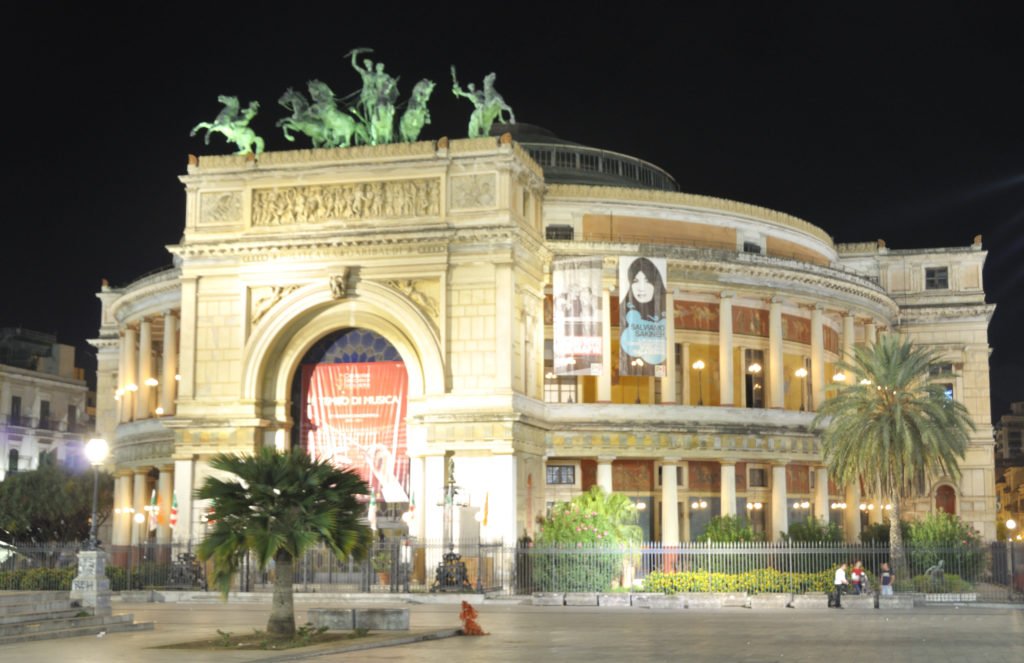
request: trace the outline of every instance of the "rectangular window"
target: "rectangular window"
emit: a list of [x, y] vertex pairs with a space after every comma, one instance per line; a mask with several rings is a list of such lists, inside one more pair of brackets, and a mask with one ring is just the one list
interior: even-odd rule
[[753, 488], [762, 488], [767, 487], [767, 479], [766, 470], [762, 468], [751, 468], [749, 471], [749, 486]]
[[948, 289], [948, 268], [944, 267], [925, 268], [925, 287], [927, 290], [938, 289]]
[[575, 465], [550, 465], [546, 467], [547, 473], [547, 484], [568, 485], [575, 485]]
[[45, 400], [40, 401], [40, 405], [38, 427], [41, 429], [48, 429], [51, 427], [50, 422], [50, 402]]
[[550, 403], [575, 403], [577, 384], [576, 376], [559, 376], [554, 373], [553, 358], [553, 340], [545, 340], [544, 379], [544, 401]]
[[946, 399], [950, 401], [954, 399], [954, 387], [952, 383], [944, 383], [940, 385], [943, 389], [944, 393]]
[[574, 230], [573, 226], [567, 225], [550, 225], [545, 228], [545, 235], [547, 240], [574, 240]]
[[953, 364], [950, 362], [941, 362], [932, 366], [929, 370], [930, 376], [949, 375], [953, 374]]
[[743, 251], [748, 253], [752, 253], [761, 254], [761, 248], [760, 244], [756, 242], [744, 241], [743, 244]]
[[77, 409], [75, 405], [68, 405], [67, 416], [67, 432], [77, 432], [78, 430], [77, 423], [78, 425], [77, 416]]
[[21, 398], [18, 396], [12, 396], [11, 401], [11, 408], [9, 418], [9, 424], [18, 426], [22, 425], [21, 418]]

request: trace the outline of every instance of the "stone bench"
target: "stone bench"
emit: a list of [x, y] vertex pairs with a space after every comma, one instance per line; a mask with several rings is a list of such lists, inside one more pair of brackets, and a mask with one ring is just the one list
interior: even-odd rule
[[363, 608], [351, 609], [326, 609], [312, 608], [307, 611], [307, 620], [316, 627], [326, 627], [331, 630], [352, 630], [360, 628], [371, 630], [409, 630], [410, 609]]

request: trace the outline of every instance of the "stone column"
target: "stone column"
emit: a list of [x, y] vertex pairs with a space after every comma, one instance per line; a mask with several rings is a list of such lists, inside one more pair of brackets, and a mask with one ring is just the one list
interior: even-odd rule
[[719, 323], [719, 353], [720, 375], [720, 406], [730, 406], [734, 405], [733, 354], [732, 311], [732, 293], [722, 292], [720, 298]]
[[678, 513], [678, 490], [676, 472], [679, 458], [666, 458], [662, 466], [662, 495], [661, 542], [665, 545], [677, 545], [680, 541]]
[[132, 420], [135, 413], [135, 406], [138, 396], [136, 340], [136, 332], [134, 328], [126, 327], [122, 341], [122, 345], [124, 352], [124, 373], [120, 383], [125, 392], [122, 396], [122, 422], [127, 422]]
[[[145, 542], [148, 523], [145, 519], [148, 515], [144, 508], [149, 504], [149, 496], [146, 491], [147, 483], [147, 472], [143, 471], [136, 471], [133, 484], [133, 507], [136, 513], [132, 514], [131, 535], [131, 541], [133, 545]], [[136, 518], [140, 513], [144, 518], [144, 522], [140, 524], [136, 522]]]
[[615, 456], [599, 456], [598, 460], [596, 477], [597, 485], [609, 494], [613, 491], [613, 485], [612, 464], [615, 459]]
[[884, 502], [879, 498], [871, 498], [870, 503], [874, 503], [874, 508], [868, 510], [869, 524], [875, 525], [883, 523], [883, 519], [882, 515], [884, 510]]
[[849, 542], [857, 542], [859, 539], [860, 529], [860, 514], [859, 507], [861, 495], [858, 483], [854, 483], [846, 486], [845, 496], [845, 500], [847, 507], [843, 516], [844, 528], [844, 539]]
[[410, 457], [410, 497], [414, 502], [414, 508], [412, 508], [412, 519], [408, 526], [410, 535], [421, 539], [425, 537], [425, 524], [424, 509], [426, 505], [427, 496], [425, 488], [425, 460], [422, 456]]
[[865, 324], [865, 345], [867, 346], [872, 345], [876, 342], [877, 338], [876, 326], [873, 321], [869, 321], [869, 322]]
[[669, 290], [666, 293], [665, 305], [666, 309], [666, 372], [665, 377], [661, 379], [661, 404], [676, 405], [676, 376], [678, 369], [675, 352], [674, 313], [674, 298], [673, 291]]
[[[123, 330], [119, 336], [118, 351], [118, 359], [117, 378], [115, 382], [115, 395], [117, 399], [116, 409], [117, 415], [117, 422], [122, 423], [129, 420], [129, 411], [126, 406], [129, 402], [128, 394], [125, 388], [127, 377], [127, 357], [128, 347], [126, 337], [127, 330]], [[109, 439], [113, 440], [113, 436]]]
[[138, 388], [135, 415], [136, 421], [152, 417], [150, 406], [154, 387], [146, 385], [146, 381], [153, 378], [152, 337], [152, 324], [148, 319], [143, 319], [140, 324], [138, 360]]
[[784, 369], [783, 352], [782, 311], [782, 302], [776, 298], [772, 298], [770, 302], [769, 322], [768, 386], [769, 406], [776, 409], [784, 409], [784, 382], [783, 375]]
[[198, 538], [199, 532], [194, 530], [196, 526], [193, 520], [193, 492], [196, 487], [194, 483], [194, 461], [190, 458], [174, 460], [172, 502], [175, 497], [178, 503], [178, 521], [172, 532], [174, 542], [186, 542], [194, 538]]
[[812, 386], [808, 411], [815, 411], [824, 403], [825, 397], [824, 345], [823, 340], [823, 308], [816, 305], [811, 311], [811, 375], [810, 375]]
[[720, 466], [721, 482], [721, 515], [725, 515], [736, 516], [736, 494], [735, 471], [735, 464], [731, 462], [723, 462]]
[[787, 492], [786, 465], [782, 462], [772, 465], [772, 479], [771, 532], [770, 541], [781, 541], [781, 534], [788, 532], [788, 511]]
[[131, 544], [132, 504], [132, 486], [133, 476], [130, 472], [116, 477], [115, 482], [115, 507], [116, 511], [113, 517], [112, 528], [112, 545], [117, 546], [126, 546]]
[[166, 311], [164, 315], [162, 379], [161, 401], [160, 405], [165, 416], [171, 416], [175, 414], [175, 404], [177, 392], [177, 381], [175, 377], [177, 372], [178, 332], [178, 319], [173, 311]]
[[851, 363], [855, 344], [855, 319], [852, 312], [849, 312], [843, 316], [842, 351], [842, 356], [844, 362]]
[[682, 404], [687, 405], [691, 404], [691, 387], [690, 374], [691, 370], [690, 351], [690, 343], [684, 342], [682, 345], [682, 358], [681, 362], [682, 380]]
[[170, 544], [172, 535], [169, 520], [173, 497], [173, 466], [169, 466], [160, 468], [158, 483], [158, 502], [160, 510], [156, 535], [156, 544]]
[[611, 394], [612, 358], [611, 352], [610, 293], [608, 288], [604, 287], [601, 292], [602, 300], [602, 371], [598, 378], [598, 389], [597, 398], [598, 402], [607, 403], [611, 402], [612, 398]]
[[815, 517], [826, 523], [829, 521], [830, 507], [831, 503], [829, 499], [828, 482], [828, 472], [825, 466], [815, 468], [815, 478], [814, 511]]

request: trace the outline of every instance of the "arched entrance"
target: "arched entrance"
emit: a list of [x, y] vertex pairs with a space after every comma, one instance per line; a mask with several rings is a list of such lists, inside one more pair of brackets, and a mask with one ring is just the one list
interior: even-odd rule
[[302, 358], [293, 375], [291, 391], [291, 417], [296, 424], [291, 431], [291, 445], [303, 447], [314, 456], [356, 471], [369, 484], [378, 503], [392, 507], [409, 501], [409, 461], [407, 453], [405, 420], [408, 397], [408, 373], [396, 348], [380, 334], [364, 328], [346, 328], [329, 333], [312, 345]]
[[956, 495], [953, 488], [947, 485], [942, 485], [936, 491], [935, 505], [937, 510], [953, 515], [956, 513]]

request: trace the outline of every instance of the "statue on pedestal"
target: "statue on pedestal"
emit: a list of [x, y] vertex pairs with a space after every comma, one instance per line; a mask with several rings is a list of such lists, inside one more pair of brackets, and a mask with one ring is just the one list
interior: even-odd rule
[[194, 136], [200, 129], [206, 129], [204, 143], [208, 145], [211, 133], [222, 133], [228, 142], [232, 142], [239, 148], [236, 154], [243, 154], [251, 152], [258, 154], [262, 153], [264, 149], [264, 141], [248, 125], [258, 112], [259, 106], [258, 101], [252, 101], [245, 110], [241, 111], [237, 96], [220, 95], [218, 101], [225, 105], [213, 122], [202, 122], [196, 125], [190, 132], [190, 136]]
[[[483, 90], [477, 90], [474, 84], [468, 84], [467, 90], [463, 90], [457, 80], [454, 64], [451, 68], [453, 83], [453, 94], [458, 97], [465, 97], [473, 103], [475, 108], [470, 117], [468, 132], [469, 138], [489, 136], [491, 127], [495, 120], [504, 123], [515, 124], [514, 112], [494, 87], [494, 82], [496, 75], [493, 71], [485, 77]], [[503, 115], [504, 110], [509, 112], [509, 120], [505, 119]]]

